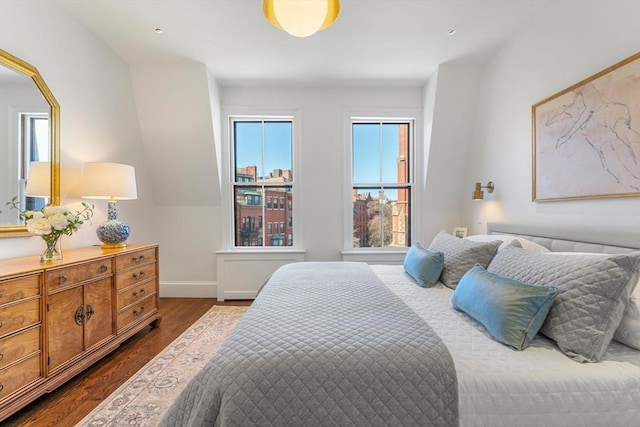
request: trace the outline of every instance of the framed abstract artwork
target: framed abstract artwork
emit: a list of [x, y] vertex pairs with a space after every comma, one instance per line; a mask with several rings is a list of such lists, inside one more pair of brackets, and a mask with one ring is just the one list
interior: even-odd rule
[[640, 52], [532, 106], [533, 154], [533, 171], [532, 201], [570, 200], [619, 197], [640, 197]]

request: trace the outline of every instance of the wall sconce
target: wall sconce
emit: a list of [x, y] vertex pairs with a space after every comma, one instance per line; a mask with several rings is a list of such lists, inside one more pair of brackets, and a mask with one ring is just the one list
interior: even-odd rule
[[477, 201], [484, 200], [484, 193], [482, 190], [483, 188], [487, 189], [488, 193], [492, 193], [493, 192], [495, 187], [493, 182], [489, 181], [486, 186], [482, 186], [480, 182], [475, 183], [475, 189], [472, 194], [472, 200]]
[[271, 24], [295, 37], [308, 37], [332, 25], [336, 20], [340, 10], [340, 0], [263, 0], [263, 11], [266, 18]]
[[102, 243], [102, 247], [106, 249], [126, 247], [126, 241], [130, 234], [130, 228], [128, 224], [118, 220], [116, 200], [131, 200], [137, 198], [135, 171], [132, 166], [122, 164], [98, 162], [94, 163], [88, 163], [84, 165], [81, 197], [91, 199], [108, 199], [108, 221], [98, 226], [96, 230], [96, 234]]

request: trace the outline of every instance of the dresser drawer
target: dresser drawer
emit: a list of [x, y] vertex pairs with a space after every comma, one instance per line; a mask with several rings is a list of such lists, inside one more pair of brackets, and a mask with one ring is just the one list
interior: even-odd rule
[[40, 294], [40, 275], [38, 274], [0, 282], [0, 305], [36, 295]]
[[40, 298], [36, 298], [18, 303], [5, 306], [0, 309], [0, 336], [6, 335], [15, 331], [37, 323], [40, 321]]
[[151, 296], [119, 312], [117, 316], [117, 329], [119, 333], [124, 328], [145, 318], [157, 309], [155, 296]]
[[116, 271], [119, 272], [128, 268], [156, 261], [156, 252], [155, 248], [148, 249], [126, 254], [116, 256]]
[[11, 336], [4, 339], [0, 340], [0, 369], [22, 358], [40, 350], [40, 327], [37, 327]]
[[156, 270], [156, 266], [155, 262], [150, 264], [147, 264], [127, 270], [116, 275], [116, 289], [119, 291], [128, 287], [136, 283], [144, 281], [155, 277]]
[[67, 286], [90, 279], [111, 274], [111, 263], [109, 259], [105, 259], [86, 263], [65, 268], [47, 271], [45, 275], [45, 282], [48, 287], [49, 291], [51, 291], [64, 286]]
[[41, 377], [40, 354], [34, 354], [33, 356], [15, 365], [0, 370], [0, 400], [1, 400], [18, 390]]
[[125, 307], [138, 301], [140, 301], [156, 292], [156, 280], [148, 280], [119, 293], [118, 292], [117, 299], [117, 309], [120, 310]]

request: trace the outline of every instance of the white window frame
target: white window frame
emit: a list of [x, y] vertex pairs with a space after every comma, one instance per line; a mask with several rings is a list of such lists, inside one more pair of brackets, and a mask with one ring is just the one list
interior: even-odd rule
[[420, 118], [422, 114], [419, 110], [385, 111], [346, 111], [344, 117], [345, 139], [344, 190], [343, 203], [344, 207], [343, 260], [388, 263], [396, 263], [401, 262], [408, 248], [389, 247], [353, 248], [353, 228], [352, 175], [353, 153], [352, 127], [354, 123], [406, 122], [410, 123], [409, 140], [410, 173], [409, 180], [411, 184], [410, 219], [411, 223], [410, 240], [412, 244], [419, 241], [422, 234], [422, 219], [419, 215], [423, 190], [423, 175], [422, 162], [417, 160], [423, 158], [421, 138], [422, 132]]
[[[222, 146], [221, 177], [222, 213], [221, 251], [225, 253], [234, 252], [275, 252], [300, 251], [303, 247], [302, 210], [302, 199], [300, 165], [300, 145], [301, 137], [300, 114], [297, 110], [275, 111], [246, 111], [249, 109], [223, 108], [223, 117], [227, 118], [224, 122], [223, 138], [225, 142]], [[292, 168], [293, 180], [286, 185], [292, 185], [293, 203], [293, 216], [299, 218], [293, 222], [293, 233], [294, 239], [293, 246], [235, 246], [234, 211], [234, 196], [233, 191], [235, 171], [233, 169], [234, 160], [233, 139], [233, 123], [240, 120], [245, 121], [270, 120], [291, 121], [292, 125]], [[266, 193], [263, 197], [265, 215], [267, 211]], [[266, 237], [266, 218], [263, 218], [264, 230], [264, 237]]]

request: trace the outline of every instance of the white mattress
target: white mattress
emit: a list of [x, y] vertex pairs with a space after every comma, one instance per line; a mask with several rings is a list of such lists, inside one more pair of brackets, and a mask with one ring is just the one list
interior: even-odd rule
[[451, 305], [452, 290], [440, 284], [428, 289], [418, 287], [404, 272], [402, 266], [375, 265], [371, 267], [385, 284], [432, 327], [446, 344], [454, 360], [458, 378], [460, 426], [469, 426], [640, 426], [640, 352], [613, 341], [603, 361], [599, 363], [580, 364], [563, 355], [550, 340], [539, 335], [525, 351], [516, 351], [491, 339], [482, 326], [463, 313], [454, 310]]

